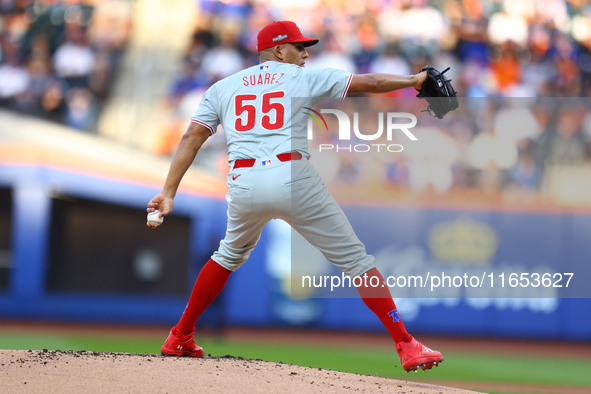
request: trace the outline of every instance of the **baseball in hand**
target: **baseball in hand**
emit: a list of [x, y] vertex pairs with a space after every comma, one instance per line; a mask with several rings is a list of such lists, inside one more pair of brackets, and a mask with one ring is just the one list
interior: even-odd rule
[[152, 226], [156, 227], [162, 224], [164, 219], [163, 217], [159, 217], [159, 215], [160, 211], [156, 210], [156, 211], [148, 213], [147, 218], [148, 223]]

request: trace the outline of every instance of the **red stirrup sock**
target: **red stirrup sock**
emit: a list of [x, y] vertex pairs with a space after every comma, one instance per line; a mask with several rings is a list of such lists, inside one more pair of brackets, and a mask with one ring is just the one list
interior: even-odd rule
[[[356, 288], [367, 307], [373, 311], [381, 321], [388, 331], [395, 342], [408, 342], [413, 338], [406, 330], [398, 312], [395, 304], [380, 272], [375, 267], [366, 273], [368, 279], [363, 281], [363, 285]], [[372, 282], [374, 284], [379, 283], [379, 287], [371, 287]], [[378, 280], [371, 280], [372, 277], [377, 277]]]
[[183, 314], [176, 327], [180, 331], [185, 335], [192, 333], [194, 331], [196, 322], [201, 315], [222, 290], [228, 278], [232, 272], [210, 259], [201, 270], [197, 278], [187, 305]]

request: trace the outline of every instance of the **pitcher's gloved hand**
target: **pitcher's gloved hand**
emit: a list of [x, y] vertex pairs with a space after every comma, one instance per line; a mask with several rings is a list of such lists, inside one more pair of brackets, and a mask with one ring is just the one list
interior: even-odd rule
[[449, 67], [442, 72], [430, 66], [426, 66], [421, 69], [421, 71], [427, 71], [427, 77], [416, 97], [423, 98], [428, 102], [427, 112], [431, 113], [432, 111], [436, 117], [441, 119], [449, 112], [458, 108], [459, 103], [456, 95], [457, 93], [450, 82], [452, 81], [443, 75], [450, 69]]

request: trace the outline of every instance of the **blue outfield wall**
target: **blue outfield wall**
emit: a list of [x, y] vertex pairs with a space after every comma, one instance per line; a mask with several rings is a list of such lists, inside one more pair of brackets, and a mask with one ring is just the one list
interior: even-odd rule
[[[390, 288], [400, 313], [410, 331], [422, 333], [534, 339], [591, 340], [591, 285], [591, 265], [588, 260], [591, 255], [591, 215], [578, 213], [527, 213], [521, 212], [345, 206], [344, 211], [370, 254], [376, 256], [376, 264], [384, 277], [412, 276], [426, 278], [428, 272], [432, 275], [444, 273], [451, 277], [477, 276], [493, 283], [473, 289], [461, 285], [437, 294], [421, 287]], [[280, 284], [281, 279], [266, 261], [262, 265], [258, 259], [243, 266], [232, 279], [232, 301], [227, 315], [232, 324], [253, 324], [295, 325], [345, 330], [384, 330], [380, 322], [365, 306], [353, 288], [342, 292], [329, 292], [326, 288], [318, 289], [308, 299], [292, 299], [290, 291]], [[255, 288], [254, 281], [267, 286], [266, 292], [257, 291], [256, 301], [240, 297]], [[273, 246], [274, 232], [281, 233], [272, 222], [265, 230], [264, 239]], [[341, 277], [340, 272], [325, 261], [326, 268], [319, 274], [326, 277]], [[292, 253], [294, 262], [311, 256]], [[534, 287], [533, 274], [546, 278]], [[532, 281], [529, 286], [522, 276]], [[320, 270], [312, 269], [317, 276]], [[268, 314], [261, 313], [267, 307]]]
[[[573, 285], [567, 293], [564, 289], [551, 289], [539, 296], [524, 293], [518, 288], [507, 291], [494, 286], [485, 293], [476, 293], [464, 288], [454, 288], [442, 296], [420, 288], [393, 288], [392, 293], [406, 326], [415, 333], [571, 340], [591, 340], [590, 264], [591, 248], [591, 215], [571, 213], [535, 213], [345, 206], [344, 210], [384, 277], [444, 272], [450, 275], [491, 273], [495, 276], [513, 273], [573, 272]], [[181, 315], [189, 295], [163, 296], [140, 294], [48, 291], [46, 287], [51, 196], [55, 193], [142, 209], [158, 189], [40, 167], [0, 166], [0, 187], [12, 188], [12, 269], [9, 289], [0, 292], [0, 319], [23, 319], [68, 320], [91, 322], [174, 324]], [[264, 229], [258, 246], [247, 263], [231, 276], [218, 304], [206, 313], [203, 324], [216, 319], [232, 325], [265, 326], [296, 326], [346, 330], [385, 331], [379, 321], [357, 296], [355, 291], [330, 294], [317, 289], [302, 298], [292, 298], [285, 276], [289, 269], [278, 270], [269, 256], [272, 249], [289, 258], [292, 252], [285, 242], [285, 231], [276, 220]], [[190, 261], [207, 261], [212, 245], [203, 239], [224, 236], [226, 201], [180, 193], [175, 202], [175, 214], [186, 216], [191, 220], [189, 254]], [[198, 266], [191, 263], [185, 280], [189, 292], [198, 272]], [[339, 272], [326, 261], [321, 261], [321, 274], [339, 276]], [[138, 231], [143, 230], [144, 222], [138, 222]], [[167, 231], [165, 226], [154, 231]]]
[[[149, 187], [43, 167], [19, 166], [0, 166], [0, 187], [12, 189], [12, 195], [11, 266], [8, 289], [0, 291], [0, 318], [21, 319], [65, 320], [95, 322], [144, 323], [168, 323], [178, 318], [186, 305], [186, 297], [143, 294], [131, 294], [127, 292], [106, 294], [88, 292], [52, 291], [47, 289], [47, 266], [49, 258], [49, 246], [52, 196], [57, 195], [85, 199], [144, 210], [147, 203], [159, 190]], [[225, 230], [225, 201], [180, 193], [175, 200], [174, 214], [190, 218], [190, 238], [197, 240], [214, 236], [222, 238]], [[186, 277], [179, 279], [187, 282], [183, 284], [190, 290], [200, 268], [194, 263], [207, 257], [212, 247], [203, 242], [195, 241], [188, 246], [189, 265]], [[154, 230], [146, 230], [143, 214], [138, 220], [137, 231], [166, 231], [164, 227]]]

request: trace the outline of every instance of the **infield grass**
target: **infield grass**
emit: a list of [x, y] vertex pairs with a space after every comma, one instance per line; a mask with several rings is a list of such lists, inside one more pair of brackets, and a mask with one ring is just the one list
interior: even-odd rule
[[[468, 354], [443, 349], [446, 360], [443, 366], [435, 368], [431, 371], [415, 373], [407, 373], [402, 370], [394, 349], [361, 349], [357, 347], [343, 347], [284, 345], [206, 339], [198, 342], [205, 349], [205, 353], [214, 356], [232, 355], [232, 356], [298, 365], [360, 374], [426, 382], [435, 381], [440, 382], [444, 381], [485, 382], [580, 387], [589, 387], [591, 393], [591, 358], [572, 359], [549, 357], [501, 356], [497, 354]], [[82, 350], [107, 352], [158, 353], [164, 337], [146, 337], [138, 338], [110, 335], [102, 337], [83, 335], [36, 334], [34, 335], [0, 331], [0, 348], [22, 350]], [[478, 387], [474, 383], [470, 387]]]

